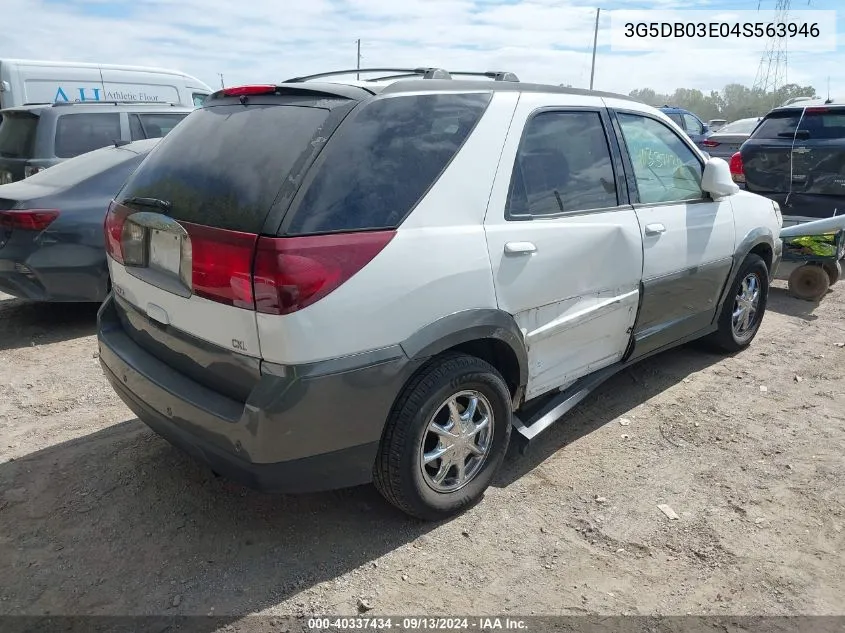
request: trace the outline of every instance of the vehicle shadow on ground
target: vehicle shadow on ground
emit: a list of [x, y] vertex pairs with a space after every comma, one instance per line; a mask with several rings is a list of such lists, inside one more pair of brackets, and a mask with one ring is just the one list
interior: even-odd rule
[[[802, 300], [789, 294], [787, 289], [774, 286], [770, 288], [767, 306], [767, 309], [780, 314], [801, 319], [807, 321], [814, 321], [819, 318], [814, 312], [819, 306], [818, 302]], [[823, 301], [828, 300], [833, 290], [820, 300]]]
[[[437, 526], [410, 519], [384, 502], [372, 486], [301, 496], [262, 495], [215, 477], [211, 472], [165, 442], [136, 419], [0, 464], [0, 554], [8, 571], [0, 581], [0, 595], [5, 596], [0, 614], [39, 615], [219, 615], [222, 619], [192, 621], [191, 631], [212, 631], [247, 614], [266, 609], [318, 583], [333, 580], [362, 567], [364, 575], [378, 557], [409, 544]], [[303, 605], [301, 613], [355, 611], [359, 596], [350, 594], [346, 605]]]
[[552, 455], [610, 422], [624, 416], [641, 404], [682, 381], [690, 375], [705, 369], [724, 360], [727, 356], [706, 351], [700, 344], [692, 343], [660, 354], [636, 364], [619, 373], [598, 388], [573, 409], [531, 442], [524, 454], [520, 453], [520, 438], [513, 434], [514, 439], [499, 475], [493, 485], [504, 488], [513, 483], [538, 466]]
[[28, 347], [34, 345], [51, 344], [94, 334], [96, 329], [96, 315], [100, 304], [92, 303], [41, 303], [12, 298], [0, 298], [0, 350], [8, 350]]

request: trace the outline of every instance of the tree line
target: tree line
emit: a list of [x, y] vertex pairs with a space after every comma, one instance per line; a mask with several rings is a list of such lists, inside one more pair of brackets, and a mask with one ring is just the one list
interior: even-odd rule
[[754, 89], [733, 82], [720, 91], [710, 91], [708, 95], [699, 90], [680, 88], [669, 94], [662, 94], [648, 88], [634, 90], [628, 94], [633, 98], [656, 107], [667, 105], [681, 107], [694, 113], [706, 122], [712, 119], [725, 119], [730, 122], [738, 119], [763, 116], [773, 108], [784, 104], [787, 100], [797, 97], [817, 97], [816, 89], [811, 86], [801, 86], [797, 84], [786, 84], [774, 92], [768, 92], [758, 89]]

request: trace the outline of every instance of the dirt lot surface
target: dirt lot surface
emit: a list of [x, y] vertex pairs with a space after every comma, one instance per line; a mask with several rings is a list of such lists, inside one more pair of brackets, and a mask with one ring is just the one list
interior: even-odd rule
[[[0, 614], [214, 614], [236, 618], [248, 614], [356, 614], [362, 599], [378, 614], [845, 614], [845, 347], [845, 291], [837, 286], [818, 306], [789, 297], [779, 283], [759, 335], [749, 351], [728, 359], [687, 347], [666, 353], [617, 376], [534, 444], [524, 457], [512, 450], [497, 481], [480, 504], [452, 522], [422, 525], [389, 508], [371, 487], [300, 497], [264, 496], [218, 479], [152, 433], [125, 408], [107, 385], [96, 358], [95, 306], [38, 306], [0, 296], [0, 556]], [[672, 521], [657, 506], [667, 503], [679, 516]]]

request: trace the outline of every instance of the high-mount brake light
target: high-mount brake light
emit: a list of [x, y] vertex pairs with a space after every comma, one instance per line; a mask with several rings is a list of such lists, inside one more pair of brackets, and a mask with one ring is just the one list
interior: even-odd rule
[[51, 209], [36, 209], [32, 210], [18, 210], [0, 211], [0, 227], [10, 229], [41, 231], [47, 228], [60, 214], [59, 210]]
[[224, 96], [249, 96], [271, 94], [275, 93], [277, 89], [275, 85], [248, 85], [236, 87], [225, 88], [221, 91]]

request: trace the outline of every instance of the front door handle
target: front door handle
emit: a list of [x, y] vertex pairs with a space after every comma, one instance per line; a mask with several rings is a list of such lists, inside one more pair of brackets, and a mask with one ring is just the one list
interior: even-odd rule
[[504, 252], [507, 254], [528, 254], [535, 253], [537, 250], [536, 246], [530, 242], [507, 242], [504, 247]]
[[666, 232], [666, 229], [664, 225], [659, 223], [655, 223], [646, 225], [645, 230], [645, 235], [658, 235]]

